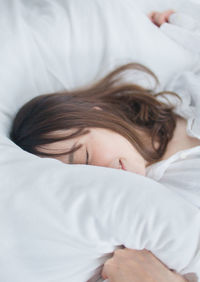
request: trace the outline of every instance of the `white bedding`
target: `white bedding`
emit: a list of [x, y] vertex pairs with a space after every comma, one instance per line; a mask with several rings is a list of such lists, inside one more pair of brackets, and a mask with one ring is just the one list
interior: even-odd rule
[[[0, 239], [0, 281], [9, 282], [49, 282], [85, 282], [107, 258], [102, 256], [112, 251], [119, 245], [137, 249], [148, 248], [167, 265], [183, 274], [193, 271], [198, 274], [200, 235], [200, 214], [198, 209], [163, 186], [149, 179], [131, 173], [98, 167], [66, 165], [56, 160], [42, 159], [23, 151], [8, 139], [10, 126], [15, 113], [29, 99], [40, 94], [83, 85], [101, 77], [113, 67], [128, 61], [137, 61], [150, 67], [158, 76], [163, 88], [177, 72], [194, 69], [199, 63], [199, 55], [191, 53], [152, 24], [143, 12], [153, 7], [163, 7], [160, 1], [151, 1], [115, 0], [59, 0], [55, 1], [45, 0], [0, 0], [1, 17], [0, 22], [0, 63], [0, 100], [0, 175], [1, 179], [0, 192], [0, 222], [1, 226]], [[185, 10], [186, 4], [178, 8]]]

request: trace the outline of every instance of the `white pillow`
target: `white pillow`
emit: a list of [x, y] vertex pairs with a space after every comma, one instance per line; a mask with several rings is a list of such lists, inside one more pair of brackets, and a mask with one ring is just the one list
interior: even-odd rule
[[118, 245], [139, 249], [146, 248], [150, 250], [170, 267], [182, 273], [193, 272], [198, 273], [199, 258], [197, 254], [199, 243], [199, 212], [183, 200], [152, 180], [133, 174], [105, 168], [77, 166], [67, 166], [54, 159], [42, 159], [23, 151], [8, 139], [10, 126], [15, 113], [29, 99], [39, 94], [80, 86], [100, 77], [116, 65], [129, 61], [136, 61], [145, 64], [155, 71], [164, 85], [176, 71], [192, 68], [195, 62], [195, 57], [161, 33], [136, 6], [133, 1], [99, 0], [84, 0], [58, 1], [43, 0], [21, 1], [8, 0], [0, 2], [0, 9], [2, 14], [0, 39], [1, 45], [0, 60], [1, 64], [0, 73], [1, 96], [0, 111], [0, 175], [1, 179], [0, 216], [1, 227], [0, 238], [1, 249], [0, 262], [0, 280], [6, 282], [45, 281], [85, 281], [93, 274], [96, 268], [104, 262], [103, 254], [110, 252]]
[[[0, 263], [0, 280], [6, 282], [25, 282], [70, 281], [74, 282], [85, 281], [95, 273], [95, 269], [101, 265], [105, 260], [102, 256], [107, 253], [112, 252], [115, 247], [124, 244], [127, 248], [140, 249], [146, 248], [150, 250], [169, 267], [177, 270], [182, 274], [192, 272], [199, 273], [200, 214], [198, 210], [166, 188], [150, 179], [131, 173], [106, 168], [72, 165], [64, 165], [58, 161], [43, 159], [38, 161], [37, 157], [24, 159], [22, 155], [13, 160], [10, 156], [14, 149], [2, 156], [8, 156], [7, 161], [1, 162], [1, 186], [0, 219], [1, 225], [0, 242], [1, 246]], [[5, 177], [9, 171], [9, 177]]]

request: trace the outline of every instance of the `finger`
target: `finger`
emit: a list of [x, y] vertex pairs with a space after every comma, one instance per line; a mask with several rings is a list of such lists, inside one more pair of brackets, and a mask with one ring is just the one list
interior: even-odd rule
[[157, 25], [160, 26], [164, 23], [168, 22], [170, 15], [174, 13], [174, 12], [173, 10], [169, 10], [167, 11], [166, 11], [162, 13], [156, 13], [154, 16], [154, 20], [155, 20]]
[[167, 11], [163, 14], [164, 18], [164, 22], [169, 22], [169, 17], [174, 13], [176, 13], [172, 10], [169, 10]]
[[104, 280], [108, 278], [106, 271], [106, 269], [104, 267], [101, 273], [101, 275]]
[[151, 19], [154, 24], [158, 26], [159, 26], [160, 14], [159, 12], [154, 12], [152, 15]]
[[116, 277], [116, 274], [118, 269], [117, 269], [115, 264], [106, 264], [103, 268], [101, 275], [104, 280], [107, 279], [109, 279], [110, 282], [114, 282]]
[[109, 259], [104, 263], [104, 264], [101, 274], [101, 275], [103, 278], [104, 279], [111, 278], [109, 277], [110, 273], [113, 263], [113, 257]]
[[150, 20], [152, 21], [153, 19], [153, 17], [156, 12], [154, 11], [153, 11], [147, 15]]
[[153, 24], [158, 25], [157, 23], [157, 19], [156, 19], [159, 13], [154, 11], [149, 14], [148, 15], [149, 18]]
[[176, 11], [172, 9], [170, 10], [165, 11], [166, 15], [167, 15], [168, 18], [171, 14], [176, 13]]
[[160, 27], [161, 24], [165, 22], [166, 22], [165, 17], [165, 13], [163, 13], [155, 12], [152, 16], [152, 22], [159, 27]]

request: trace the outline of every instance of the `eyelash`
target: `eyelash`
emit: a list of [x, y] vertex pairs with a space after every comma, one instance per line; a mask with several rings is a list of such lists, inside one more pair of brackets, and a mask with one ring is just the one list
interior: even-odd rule
[[86, 150], [86, 154], [87, 156], [86, 161], [86, 165], [90, 164], [89, 163], [89, 155], [88, 150]]

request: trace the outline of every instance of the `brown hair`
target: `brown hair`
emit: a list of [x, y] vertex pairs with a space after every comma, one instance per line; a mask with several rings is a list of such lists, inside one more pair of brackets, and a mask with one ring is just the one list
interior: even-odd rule
[[[139, 64], [130, 63], [117, 68], [102, 79], [88, 87], [74, 90], [57, 93], [41, 95], [36, 97], [27, 103], [20, 109], [15, 118], [10, 133], [10, 139], [24, 150], [36, 155], [50, 157], [55, 157], [75, 151], [81, 147], [74, 147], [69, 151], [58, 154], [45, 153], [37, 150], [40, 145], [47, 144], [76, 137], [87, 133], [86, 129], [94, 127], [108, 129], [118, 133], [126, 138], [149, 163], [153, 163], [159, 160], [165, 152], [168, 143], [172, 137], [176, 124], [176, 119], [177, 115], [173, 112], [174, 106], [157, 100], [156, 96], [167, 94], [179, 96], [172, 92], [166, 92], [154, 93], [153, 90], [146, 89], [138, 85], [124, 82], [123, 83], [122, 76], [126, 70], [138, 70], [150, 74], [158, 84], [158, 78], [147, 68]], [[56, 135], [52, 133], [60, 130], [64, 130], [64, 134]], [[65, 130], [69, 129], [77, 129], [74, 133], [70, 134]], [[158, 146], [154, 146], [157, 141]]]

